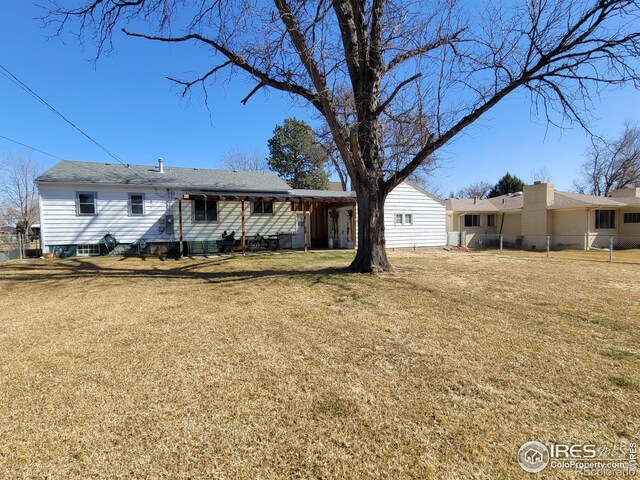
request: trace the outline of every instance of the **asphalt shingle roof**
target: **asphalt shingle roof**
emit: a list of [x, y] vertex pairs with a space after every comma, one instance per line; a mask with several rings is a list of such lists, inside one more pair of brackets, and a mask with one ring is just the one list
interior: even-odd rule
[[35, 180], [40, 182], [120, 185], [152, 186], [164, 188], [238, 192], [258, 192], [285, 193], [290, 191], [290, 186], [273, 172], [237, 172], [224, 170], [174, 167], [165, 165], [163, 173], [159, 173], [157, 166], [141, 165], [128, 165], [105, 163], [70, 161], [64, 160], [59, 162], [41, 175]]
[[552, 209], [576, 207], [589, 207], [602, 206], [621, 207], [627, 205], [618, 199], [615, 200], [609, 197], [593, 196], [570, 192], [556, 191], [554, 193], [554, 202], [548, 207]]

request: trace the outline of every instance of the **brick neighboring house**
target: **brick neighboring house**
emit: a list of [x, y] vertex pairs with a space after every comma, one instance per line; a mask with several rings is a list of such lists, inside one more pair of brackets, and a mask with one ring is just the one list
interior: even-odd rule
[[608, 246], [611, 237], [622, 246], [629, 248], [640, 248], [640, 188], [633, 188], [614, 190], [609, 198], [555, 190], [553, 184], [537, 182], [533, 185], [525, 186], [522, 192], [486, 199], [451, 198], [446, 200], [446, 223], [449, 244], [459, 243], [471, 247], [485, 246], [486, 242], [496, 242], [498, 235], [502, 235], [506, 245], [532, 249], [546, 249], [546, 237], [550, 236], [551, 248], [572, 248], [585, 249]]

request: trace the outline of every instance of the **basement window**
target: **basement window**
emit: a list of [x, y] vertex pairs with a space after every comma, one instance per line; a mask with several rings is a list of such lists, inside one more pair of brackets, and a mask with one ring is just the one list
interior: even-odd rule
[[624, 213], [624, 223], [640, 223], [640, 212], [631, 212], [629, 213]]
[[465, 227], [480, 227], [480, 215], [471, 215], [467, 214], [464, 219]]
[[595, 229], [615, 229], [615, 210], [595, 210]]
[[272, 201], [255, 201], [253, 203], [252, 214], [273, 214], [274, 210]]
[[77, 256], [96, 256], [100, 255], [100, 248], [98, 244], [87, 244], [85, 245], [77, 245]]
[[205, 222], [213, 222], [217, 220], [217, 202], [212, 200], [193, 200], [194, 212], [194, 221], [198, 223]]

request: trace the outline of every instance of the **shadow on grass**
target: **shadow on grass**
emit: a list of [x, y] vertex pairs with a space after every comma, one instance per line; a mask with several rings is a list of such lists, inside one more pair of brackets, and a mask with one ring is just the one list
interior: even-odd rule
[[[265, 278], [303, 277], [314, 283], [322, 282], [329, 276], [351, 275], [347, 270], [347, 264], [343, 267], [305, 268], [310, 262], [306, 260], [298, 270], [279, 262], [280, 269], [267, 264], [262, 268], [246, 262], [239, 262], [240, 258], [230, 256], [207, 259], [191, 259], [192, 263], [177, 262], [175, 267], [167, 267], [167, 262], [163, 262], [162, 268], [156, 268], [160, 261], [156, 259], [152, 262], [138, 260], [135, 264], [128, 264], [129, 258], [124, 257], [120, 259], [108, 262], [101, 258], [91, 259], [80, 259], [72, 258], [47, 262], [39, 261], [24, 263], [14, 263], [5, 267], [5, 274], [0, 281], [25, 282], [33, 284], [59, 282], [82, 279], [117, 279], [121, 280], [140, 279], [151, 279], [195, 280], [213, 283], [239, 282]], [[115, 261], [122, 266], [114, 265]]]

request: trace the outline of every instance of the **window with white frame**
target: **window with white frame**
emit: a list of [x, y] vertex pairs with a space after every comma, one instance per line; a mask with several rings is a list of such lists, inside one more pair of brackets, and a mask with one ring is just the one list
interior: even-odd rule
[[140, 193], [129, 193], [129, 216], [144, 216], [145, 214], [144, 202], [145, 198], [144, 194]]
[[253, 214], [273, 214], [274, 210], [272, 201], [254, 201], [252, 211]]
[[76, 192], [76, 214], [83, 216], [91, 216], [97, 214], [97, 196], [96, 192]]
[[496, 215], [494, 214], [491, 214], [487, 215], [487, 226], [490, 227], [495, 227], [496, 225]]
[[615, 229], [615, 210], [595, 210], [595, 229]]
[[480, 215], [466, 214], [464, 218], [465, 227], [480, 227]]
[[629, 213], [624, 213], [624, 223], [640, 223], [640, 212], [627, 212]]
[[83, 245], [77, 245], [77, 256], [95, 256], [100, 255], [100, 246], [97, 244], [87, 244]]
[[199, 223], [202, 222], [212, 222], [217, 220], [217, 202], [212, 200], [193, 200], [194, 212], [194, 221]]
[[412, 225], [413, 221], [413, 214], [408, 214], [398, 213], [394, 215], [394, 224], [397, 225]]

